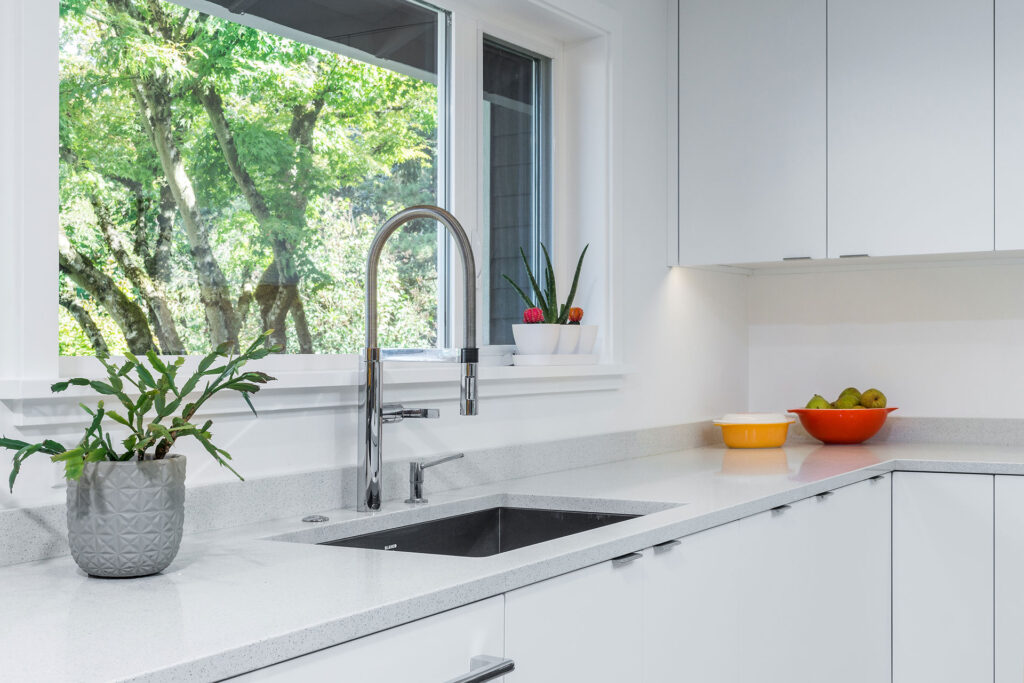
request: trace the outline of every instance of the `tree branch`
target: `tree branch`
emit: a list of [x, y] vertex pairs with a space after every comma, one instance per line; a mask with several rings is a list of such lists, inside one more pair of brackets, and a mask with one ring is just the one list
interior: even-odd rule
[[103, 337], [102, 332], [89, 313], [72, 294], [62, 289], [59, 293], [59, 303], [72, 315], [83, 331], [98, 356], [109, 356], [109, 348]]
[[140, 307], [118, 288], [114, 280], [97, 268], [72, 245], [62, 229], [59, 236], [59, 265], [61, 270], [77, 284], [84, 289], [104, 307], [124, 334], [129, 350], [136, 354], [143, 354], [156, 347], [149, 326], [146, 315]]
[[115, 226], [108, 209], [94, 196], [91, 201], [97, 218], [100, 231], [108, 248], [123, 272], [145, 299], [163, 353], [170, 355], [184, 354], [185, 350], [178, 333], [176, 324], [165, 294], [152, 280], [137, 256], [128, 247], [124, 238]]

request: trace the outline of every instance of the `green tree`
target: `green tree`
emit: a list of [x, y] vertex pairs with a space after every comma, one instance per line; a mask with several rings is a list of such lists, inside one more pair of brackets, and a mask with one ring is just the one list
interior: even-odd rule
[[[392, 71], [157, 0], [62, 0], [60, 157], [62, 354], [121, 347], [139, 353], [153, 348], [165, 353], [197, 353], [272, 329], [268, 343], [304, 353], [354, 351], [361, 336], [363, 259], [377, 224], [405, 203], [433, 201], [436, 148], [436, 86]], [[417, 226], [401, 234], [383, 262], [381, 302], [385, 344], [423, 346], [435, 342], [436, 242], [434, 226]]]

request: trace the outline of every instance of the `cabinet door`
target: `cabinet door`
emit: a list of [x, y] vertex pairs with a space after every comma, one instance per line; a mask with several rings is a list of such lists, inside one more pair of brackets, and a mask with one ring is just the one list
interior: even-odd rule
[[[995, 182], [996, 250], [1024, 249], [1024, 145], [1024, 79], [1024, 0], [999, 0], [995, 6], [996, 17], [995, 30]], [[1019, 683], [1022, 677], [1018, 676], [1014, 683]]]
[[809, 536], [806, 540], [813, 549], [808, 565], [793, 569], [804, 580], [811, 599], [799, 602], [816, 606], [812, 612], [801, 616], [815, 626], [799, 646], [802, 666], [800, 681], [822, 680], [822, 672], [826, 672], [829, 683], [889, 683], [891, 679], [891, 521], [891, 475], [884, 476], [844, 487], [816, 497]]
[[740, 619], [736, 575], [739, 564], [740, 522], [735, 522], [680, 539], [648, 551], [644, 563], [644, 646], [643, 681], [650, 683], [673, 681], [709, 683], [740, 683], [739, 663], [743, 655], [738, 638]]
[[678, 93], [679, 199], [679, 265], [697, 265], [776, 261], [790, 257], [821, 257], [825, 256], [826, 185], [825, 0], [681, 0], [679, 15]]
[[993, 250], [993, 153], [993, 3], [974, 0], [828, 0], [828, 256], [871, 255], [872, 256]]
[[995, 683], [1020, 683], [1024, 678], [1024, 502], [1024, 476], [996, 476], [995, 482]]
[[498, 596], [272, 666], [232, 679], [238, 681], [294, 683], [336, 683], [340, 681], [373, 681], [377, 683], [408, 683], [412, 681], [427, 683], [442, 683], [470, 671], [470, 658], [481, 655], [501, 656], [503, 651], [503, 598]]
[[504, 678], [509, 683], [552, 683], [574, 681], [590, 683], [618, 683], [637, 679], [641, 668], [642, 565], [646, 557], [623, 565], [607, 562], [506, 593], [505, 613], [506, 655], [516, 661], [516, 670]]
[[817, 670], [808, 678], [809, 666], [804, 662], [817, 631], [823, 628], [821, 620], [829, 618], [825, 606], [816, 601], [816, 593], [807, 581], [815, 575], [812, 565], [817, 551], [810, 542], [816, 505], [812, 499], [794, 503], [788, 507], [759, 514], [740, 521], [743, 550], [738, 565], [738, 583], [741, 609], [739, 633], [742, 652], [740, 680], [770, 683], [821, 682], [822, 671]]
[[993, 680], [993, 532], [993, 476], [987, 475], [918, 473], [897, 472], [893, 480], [893, 683], [958, 683]]
[[741, 680], [781, 683], [888, 683], [890, 679], [890, 479], [883, 477], [842, 488], [798, 502], [786, 509], [767, 512], [741, 521], [741, 548], [738, 576], [740, 602]]

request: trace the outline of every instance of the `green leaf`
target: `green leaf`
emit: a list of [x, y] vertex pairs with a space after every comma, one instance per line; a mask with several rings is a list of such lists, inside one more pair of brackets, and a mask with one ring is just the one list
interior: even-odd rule
[[536, 296], [538, 305], [546, 314], [549, 308], [547, 300], [545, 299], [544, 292], [538, 283], [533, 273], [528, 261], [524, 249], [520, 247], [521, 258], [523, 262], [530, 282]]
[[107, 447], [98, 448], [91, 451], [86, 454], [84, 460], [86, 462], [98, 462], [107, 460]]
[[78, 457], [70, 459], [64, 461], [65, 472], [65, 476], [67, 479], [76, 480], [80, 478], [84, 470], [84, 460], [82, 456], [78, 456]]
[[560, 324], [564, 324], [567, 320], [568, 312], [571, 307], [577, 292], [577, 288], [585, 255], [589, 247], [588, 243], [582, 251], [577, 264], [574, 275], [569, 295], [560, 313]]
[[162, 362], [154, 350], [151, 349], [146, 352], [146, 356], [152, 367], [162, 374], [166, 374], [168, 370], [167, 366]]
[[197, 369], [197, 375], [200, 375], [210, 368], [219, 356], [219, 355], [216, 351], [206, 355], [200, 362]]
[[9, 479], [9, 490], [13, 493], [13, 485], [20, 471], [22, 462], [31, 455], [42, 450], [42, 444], [27, 444], [15, 453], [12, 460], [12, 470]]
[[258, 417], [257, 411], [255, 409], [253, 405], [248, 392], [243, 391], [242, 396], [245, 402], [253, 414], [254, 416]]
[[173, 438], [171, 432], [163, 425], [156, 423], [151, 423], [147, 428], [147, 432], [155, 436], [169, 439]]
[[152, 375], [146, 367], [139, 362], [135, 366], [136, 373], [140, 381], [140, 385], [149, 387], [154, 389], [158, 386]]
[[533, 308], [535, 305], [520, 287], [512, 280], [508, 276], [503, 274], [503, 278], [512, 286], [514, 290], [524, 302], [528, 308]]
[[100, 381], [91, 381], [89, 385], [96, 393], [103, 395], [114, 395], [117, 393], [115, 389], [108, 384]]
[[554, 272], [548, 251], [545, 245], [540, 244], [545, 261], [545, 278], [547, 282], [547, 297], [550, 316], [545, 317], [552, 322], [558, 322], [558, 301], [555, 277]]
[[51, 385], [50, 389], [52, 393], [57, 393], [65, 391], [69, 387], [70, 383], [67, 381], [61, 381], [63, 382], [58, 382]]
[[86, 452], [83, 447], [77, 447], [55, 455], [50, 458], [52, 462], [62, 462], [78, 457], [82, 457]]
[[106, 412], [106, 415], [116, 422], [117, 422], [134, 430], [134, 425], [125, 418], [118, 413], [112, 410]]
[[4, 437], [0, 437], [0, 447], [13, 450], [19, 450], [30, 445], [28, 442]]

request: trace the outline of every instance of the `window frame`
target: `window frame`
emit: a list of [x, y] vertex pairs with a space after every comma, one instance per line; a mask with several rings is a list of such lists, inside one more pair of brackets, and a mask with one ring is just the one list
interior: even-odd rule
[[[542, 271], [542, 257], [535, 245], [543, 244], [552, 252], [553, 226], [552, 197], [553, 193], [554, 159], [552, 139], [553, 122], [552, 85], [555, 60], [551, 55], [528, 49], [485, 32], [481, 33], [481, 100], [479, 113], [481, 168], [481, 225], [488, 228], [482, 231], [481, 268], [481, 282], [489, 284], [491, 273], [490, 205], [486, 182], [489, 177], [488, 137], [490, 132], [482, 79], [484, 47], [487, 43], [536, 62], [534, 93], [537, 104], [534, 109], [534, 127], [535, 143], [531, 151], [534, 170], [531, 242], [531, 268], [535, 274]], [[480, 325], [482, 345], [490, 345], [491, 322], [490, 291], [486, 288], [481, 303]], [[552, 52], [557, 53], [557, 47]]]
[[[449, 13], [449, 98], [452, 121], [448, 133], [448, 207], [466, 225], [477, 254], [482, 246], [481, 112], [483, 38], [484, 34], [551, 59], [552, 154], [551, 183], [553, 225], [588, 224], [590, 232], [553, 229], [551, 243], [556, 270], [563, 274], [569, 261], [576, 262], [577, 244], [592, 243], [588, 265], [602, 276], [595, 315], [605, 332], [601, 366], [570, 371], [502, 368], [498, 376], [523, 378], [622, 375], [620, 333], [614, 326], [616, 267], [609, 255], [615, 251], [612, 157], [613, 82], [622, 58], [615, 37], [621, 30], [621, 19], [613, 9], [580, 0], [557, 0], [552, 3], [524, 2], [482, 6], [470, 0], [443, 0], [431, 4]], [[58, 52], [56, 48], [58, 9], [57, 1], [15, 0], [0, 27], [0, 84], [11, 95], [0, 107], [0, 245], [0, 292], [0, 313], [9, 333], [0, 335], [0, 401], [41, 396], [40, 384], [80, 372], [76, 367], [90, 358], [58, 356], [56, 288], [58, 216], [57, 208]], [[593, 174], [603, 187], [586, 189], [608, 197], [601, 207], [585, 207], [602, 220], [585, 222], [580, 189], [573, 194], [561, 192], [569, 185], [570, 163], [560, 139], [565, 139], [568, 111], [559, 102], [578, 97], [578, 86], [566, 93], [566, 67], [598, 76], [589, 104], [603, 116], [604, 136], [596, 141], [602, 150]], [[264, 366], [268, 371], [292, 376], [288, 384], [292, 389], [323, 384], [313, 376], [332, 371], [342, 381], [357, 354], [295, 356], [266, 358]], [[407, 371], [421, 383], [449, 382], [448, 373], [440, 369]], [[459, 266], [455, 264], [448, 271], [450, 299], [461, 299]], [[447, 329], [461, 329], [461, 307], [453, 307]], [[577, 48], [589, 41], [601, 42], [583, 51]], [[595, 242], [602, 246], [604, 254], [594, 258]], [[194, 8], [197, 0], [175, 0]], [[552, 391], [579, 391], [569, 385]]]

